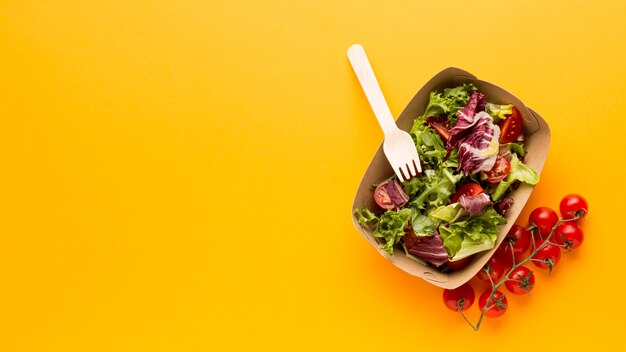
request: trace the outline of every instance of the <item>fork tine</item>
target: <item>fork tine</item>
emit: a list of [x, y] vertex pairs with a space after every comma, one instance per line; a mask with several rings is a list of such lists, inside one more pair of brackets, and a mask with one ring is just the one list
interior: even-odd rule
[[407, 164], [407, 167], [409, 171], [411, 177], [416, 177], [417, 175], [416, 167], [413, 160], [411, 162]]
[[401, 182], [404, 182], [408, 180], [408, 177], [406, 177], [403, 169], [401, 168], [403, 167], [398, 167], [398, 170], [397, 168], [396, 173]]
[[418, 158], [416, 162], [415, 158], [412, 162], [415, 167], [416, 172], [416, 176], [420, 173], [422, 172], [421, 164]]
[[406, 181], [410, 180], [412, 176], [411, 173], [410, 169], [406, 163], [402, 168], [402, 170], [405, 176], [405, 181]]

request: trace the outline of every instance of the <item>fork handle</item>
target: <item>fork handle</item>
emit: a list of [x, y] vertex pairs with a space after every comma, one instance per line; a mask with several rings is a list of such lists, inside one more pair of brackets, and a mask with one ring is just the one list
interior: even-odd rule
[[392, 132], [398, 128], [395, 122], [378, 83], [363, 47], [359, 44], [353, 44], [348, 50], [348, 57], [362, 88], [385, 135], [388, 136]]

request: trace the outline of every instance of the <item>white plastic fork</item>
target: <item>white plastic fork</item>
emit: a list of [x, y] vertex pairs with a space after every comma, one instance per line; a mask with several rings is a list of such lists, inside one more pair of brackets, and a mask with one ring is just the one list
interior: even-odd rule
[[398, 128], [395, 122], [378, 83], [363, 47], [359, 44], [354, 44], [348, 50], [348, 57], [351, 64], [379, 123], [383, 131], [384, 135], [383, 150], [392, 168], [400, 181], [406, 181], [422, 172], [421, 165], [416, 147], [410, 135], [406, 132]]

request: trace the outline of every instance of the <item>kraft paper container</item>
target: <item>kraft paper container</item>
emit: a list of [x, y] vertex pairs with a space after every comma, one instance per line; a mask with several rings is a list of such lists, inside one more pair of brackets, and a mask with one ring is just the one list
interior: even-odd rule
[[[410, 129], [415, 118], [424, 112], [429, 100], [429, 95], [432, 90], [441, 91], [445, 88], [455, 87], [464, 83], [473, 83], [478, 89], [487, 96], [487, 101], [502, 104], [513, 104], [519, 108], [524, 120], [524, 134], [526, 138], [525, 145], [528, 151], [524, 162], [535, 170], [540, 173], [546, 159], [550, 141], [550, 131], [548, 125], [539, 115], [510, 93], [496, 85], [478, 79], [468, 72], [455, 68], [447, 68], [435, 76], [422, 87], [412, 99], [396, 121], [399, 128], [406, 131]], [[437, 286], [450, 289], [455, 288], [470, 280], [485, 264], [495, 251], [522, 210], [533, 190], [532, 186], [523, 184], [509, 195], [515, 200], [513, 205], [506, 214], [507, 224], [501, 227], [494, 249], [474, 255], [474, 261], [463, 269], [448, 273], [441, 273], [436, 269], [416, 262], [406, 257], [402, 248], [396, 249], [393, 256], [389, 256], [385, 251], [381, 250], [382, 243], [372, 235], [371, 231], [364, 229], [358, 223], [355, 217], [352, 213], [353, 222], [357, 229], [370, 244], [382, 255], [397, 267], [412, 275], [419, 277]], [[371, 210], [377, 209], [370, 186], [381, 182], [394, 174], [383, 152], [381, 143], [362, 179], [357, 191], [351, 210], [365, 206]]]

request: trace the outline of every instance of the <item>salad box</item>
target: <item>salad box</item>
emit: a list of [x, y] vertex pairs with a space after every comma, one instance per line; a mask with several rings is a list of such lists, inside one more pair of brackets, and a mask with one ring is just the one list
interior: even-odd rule
[[[490, 101], [500, 104], [513, 104], [520, 110], [523, 120], [523, 131], [525, 138], [524, 143], [528, 153], [523, 162], [533, 168], [536, 172], [540, 173], [546, 159], [550, 140], [550, 131], [546, 122], [538, 114], [509, 92], [491, 83], [480, 80], [468, 72], [457, 68], [447, 68], [436, 75], [423, 86], [412, 99], [396, 121], [397, 126], [401, 129], [407, 131], [411, 128], [416, 117], [421, 115], [428, 105], [430, 92], [434, 90], [438, 91], [468, 83], [474, 84], [480, 92], [486, 94]], [[406, 256], [404, 252], [397, 251], [392, 255], [381, 249], [383, 242], [373, 236], [372, 231], [359, 225], [356, 216], [352, 213], [353, 223], [362, 236], [382, 255], [394, 265], [410, 274], [421, 278], [439, 287], [450, 289], [455, 288], [470, 280], [486, 263], [496, 250], [522, 210], [533, 190], [533, 185], [523, 184], [509, 195], [515, 201], [506, 214], [507, 223], [499, 229], [496, 244], [493, 249], [476, 254], [472, 262], [462, 269], [446, 273], [413, 260]], [[358, 188], [353, 202], [352, 209], [365, 207], [372, 209], [377, 207], [372, 195], [371, 185], [376, 184], [391, 177], [394, 173], [385, 157], [381, 143], [365, 173]]]

